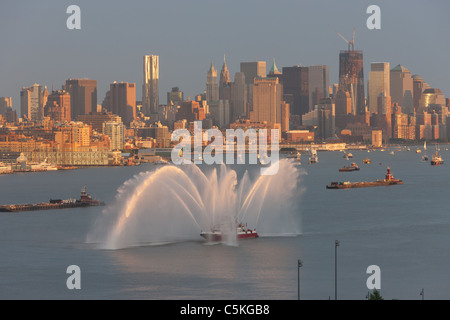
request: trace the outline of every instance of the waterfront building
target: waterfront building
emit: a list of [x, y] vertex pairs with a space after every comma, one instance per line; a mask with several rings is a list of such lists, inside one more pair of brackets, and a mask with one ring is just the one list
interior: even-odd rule
[[110, 139], [110, 151], [119, 150], [123, 150], [124, 148], [125, 134], [125, 127], [122, 122], [104, 122], [103, 125], [103, 134], [109, 137]]

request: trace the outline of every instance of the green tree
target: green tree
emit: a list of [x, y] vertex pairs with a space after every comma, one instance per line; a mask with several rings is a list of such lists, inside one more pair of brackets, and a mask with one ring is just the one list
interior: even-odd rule
[[375, 288], [371, 294], [370, 292], [369, 300], [384, 300], [384, 299], [381, 295], [379, 291], [376, 289]]

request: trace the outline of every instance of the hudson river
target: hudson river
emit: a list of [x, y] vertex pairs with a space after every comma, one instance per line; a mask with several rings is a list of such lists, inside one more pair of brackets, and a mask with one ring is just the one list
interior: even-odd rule
[[[110, 206], [0, 214], [0, 299], [156, 299], [296, 300], [298, 295], [298, 258], [303, 262], [300, 272], [300, 299], [313, 300], [335, 299], [335, 239], [340, 242], [337, 252], [337, 299], [365, 300], [369, 290], [366, 284], [368, 266], [375, 265], [380, 268], [381, 295], [384, 299], [419, 300], [422, 288], [426, 299], [450, 299], [448, 287], [450, 280], [450, 193], [450, 152], [442, 145], [441, 153], [446, 163], [440, 167], [421, 161], [422, 154], [393, 147], [384, 151], [352, 151], [354, 158], [345, 161], [341, 152], [318, 152], [319, 162], [309, 165], [307, 155], [302, 155], [302, 165], [295, 165], [299, 171], [298, 186], [294, 195], [299, 202], [294, 212], [289, 213], [301, 234], [262, 234], [259, 238], [240, 241], [235, 244], [208, 244], [199, 236], [200, 228], [189, 239], [167, 243], [149, 243], [117, 249], [104, 249], [87, 240], [102, 221], [99, 217], [108, 213]], [[119, 207], [118, 192], [126, 182], [141, 172], [159, 170], [161, 166], [147, 164], [134, 167], [105, 167], [38, 173], [0, 175], [0, 204], [45, 202], [54, 199], [78, 198], [82, 188], [85, 184], [93, 197]], [[404, 180], [404, 185], [342, 190], [327, 190], [326, 185], [333, 181], [369, 181], [384, 178], [389, 165], [395, 178]], [[68, 290], [66, 283], [69, 276], [66, 271], [71, 264], [80, 267], [81, 289]], [[353, 172], [338, 172], [339, 168], [355, 161], [362, 170]], [[157, 229], [163, 234], [179, 223], [175, 218]], [[166, 208], [156, 206], [149, 208], [145, 223], [151, 225], [152, 213]], [[255, 165], [233, 166], [240, 176], [245, 169], [257, 171]], [[271, 218], [272, 226], [289, 222], [285, 216]], [[427, 151], [430, 159], [435, 147], [429, 146]], [[371, 158], [371, 164], [362, 164], [365, 158]], [[276, 188], [285, 188], [282, 179]], [[135, 225], [143, 224], [136, 218]], [[145, 226], [139, 232], [145, 235]]]

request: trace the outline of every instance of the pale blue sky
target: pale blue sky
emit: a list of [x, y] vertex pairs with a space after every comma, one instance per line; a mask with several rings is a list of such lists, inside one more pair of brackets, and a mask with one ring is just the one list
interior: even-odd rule
[[[333, 30], [339, 31], [350, 40], [353, 28], [356, 28], [355, 49], [363, 50], [366, 83], [368, 78], [370, 62], [391, 62], [391, 68], [398, 64], [404, 65], [414, 74], [419, 74], [433, 87], [439, 88], [450, 98], [449, 62], [450, 50], [449, 23], [450, 2], [446, 0], [425, 1], [421, 0], [377, 0], [373, 1], [357, 0], [280, 0], [276, 1], [260, 0], [131, 0], [127, 1], [83, 0], [2, 0], [0, 6], [0, 96], [12, 96], [15, 109], [20, 109], [19, 95], [21, 87], [37, 83], [58, 88], [69, 78], [89, 78], [98, 80], [98, 100], [100, 104], [111, 82], [118, 81], [135, 82], [137, 86], [137, 100], [141, 99], [142, 71], [142, 56], [146, 54], [160, 55], [160, 103], [166, 103], [166, 92], [176, 85], [189, 97], [205, 90], [206, 74], [211, 62], [220, 70], [225, 53], [232, 81], [241, 61], [265, 60], [269, 69], [274, 57], [280, 70], [283, 66], [325, 64], [330, 66], [330, 83], [337, 82], [339, 51], [347, 48], [346, 44]], [[373, 3], [381, 7], [381, 30], [370, 30], [366, 28], [367, 7]], [[68, 30], [66, 9], [71, 3], [81, 7], [81, 30]]]

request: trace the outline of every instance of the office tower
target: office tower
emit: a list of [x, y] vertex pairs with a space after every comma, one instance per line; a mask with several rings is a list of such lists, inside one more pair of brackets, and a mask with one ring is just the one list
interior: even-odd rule
[[349, 115], [352, 115], [352, 106], [350, 94], [348, 91], [338, 90], [335, 96], [335, 124], [337, 128], [341, 129], [345, 128], [349, 119]]
[[315, 105], [319, 104], [320, 100], [323, 98], [329, 98], [329, 67], [326, 65], [314, 65], [308, 67], [309, 95], [309, 110], [313, 109]]
[[421, 98], [419, 102], [419, 107], [417, 111], [419, 113], [426, 111], [427, 108], [431, 105], [438, 105], [445, 106], [446, 104], [445, 98], [441, 90], [437, 88], [429, 88], [424, 90], [421, 96]]
[[281, 104], [281, 130], [282, 132], [286, 132], [290, 130], [289, 121], [290, 123], [290, 105], [284, 101], [282, 101]]
[[142, 100], [143, 112], [145, 116], [150, 116], [150, 114], [156, 114], [158, 109], [159, 103], [159, 56], [155, 55], [145, 55], [143, 58], [143, 77]]
[[71, 118], [75, 120], [78, 115], [86, 114], [97, 111], [97, 80], [83, 79], [67, 79], [64, 89], [69, 92], [71, 99]]
[[390, 64], [387, 62], [378, 62], [374, 63], [371, 63], [371, 70], [369, 74], [369, 110], [371, 114], [377, 113], [378, 105], [377, 101], [380, 94], [386, 96], [390, 96]]
[[334, 138], [335, 134], [335, 104], [331, 98], [325, 98], [320, 100], [319, 104], [317, 105], [318, 109], [318, 138], [324, 140], [330, 138]]
[[12, 106], [12, 98], [10, 97], [0, 97], [0, 115], [4, 116], [5, 118], [6, 114], [7, 108], [11, 108]]
[[210, 108], [210, 113], [214, 121], [214, 123], [217, 127], [221, 128], [225, 128], [230, 122], [230, 105], [229, 100], [219, 100], [218, 102], [211, 105]]
[[413, 100], [413, 79], [409, 70], [403, 66], [399, 64], [390, 71], [390, 91], [391, 99], [392, 103], [398, 103], [403, 109], [405, 113], [414, 113]]
[[277, 78], [254, 78], [253, 95], [253, 109], [250, 113], [250, 122], [258, 122], [265, 121], [269, 123], [277, 123], [281, 124], [281, 113], [282, 91], [282, 87]]
[[71, 99], [70, 95], [67, 91], [63, 90], [58, 90], [54, 91], [48, 96], [46, 106], [45, 104], [44, 113], [46, 117], [47, 115], [51, 119], [58, 122], [71, 121]]
[[422, 93], [427, 89], [431, 87], [423, 80], [421, 76], [417, 75], [413, 75], [413, 103], [414, 111], [417, 113], [420, 107], [420, 101], [422, 97]]
[[[291, 115], [296, 115], [301, 116], [309, 111], [309, 68], [301, 66], [294, 66], [290, 67], [282, 67], [283, 81], [283, 92], [285, 96], [284, 99], [286, 102], [290, 103], [290, 109]], [[290, 99], [285, 95], [292, 95]]]
[[246, 89], [247, 93], [246, 102], [247, 106], [250, 111], [253, 110], [253, 89], [254, 79], [258, 77], [262, 78], [266, 77], [266, 61], [256, 61], [254, 62], [240, 62], [240, 72], [244, 73], [245, 77]]
[[110, 139], [110, 151], [119, 150], [123, 150], [124, 146], [125, 134], [125, 128], [122, 122], [104, 122], [103, 125], [103, 134], [108, 136]]
[[136, 87], [135, 83], [131, 83], [121, 82], [119, 83], [115, 82], [110, 84], [111, 102], [111, 109], [112, 113], [120, 116], [123, 122], [127, 126], [129, 126], [131, 122], [136, 119]]
[[103, 112], [93, 112], [87, 115], [79, 115], [76, 120], [77, 121], [82, 122], [92, 127], [92, 130], [94, 130], [100, 134], [103, 130], [103, 123], [108, 122], [118, 122], [122, 123], [122, 121], [121, 117], [105, 110], [101, 111]]
[[355, 50], [349, 48], [349, 50], [341, 50], [339, 56], [339, 88], [350, 93], [350, 96], [352, 100], [352, 114], [365, 114], [364, 72], [363, 71], [363, 51]]
[[219, 99], [227, 100], [231, 100], [231, 83], [229, 71], [225, 60], [225, 54], [224, 56], [224, 62], [221, 71], [220, 75], [219, 88]]
[[206, 92], [206, 99], [209, 105], [219, 100], [219, 89], [217, 79], [217, 71], [214, 67], [213, 63], [211, 62], [210, 68], [207, 73]]
[[388, 141], [392, 136], [392, 128], [391, 124], [392, 118], [391, 113], [391, 97], [384, 92], [383, 92], [378, 96], [377, 103], [377, 121], [376, 126], [382, 129], [382, 134], [384, 141]]
[[31, 121], [42, 121], [44, 114], [44, 106], [46, 102], [46, 95], [45, 90], [46, 89], [42, 90], [42, 86], [38, 84], [34, 84], [33, 86], [29, 87], [23, 87], [20, 94], [21, 98], [21, 116]]
[[171, 91], [167, 93], [167, 105], [177, 105], [183, 101], [184, 99], [184, 95], [182, 91], [180, 91], [178, 87], [172, 87], [172, 89]]
[[283, 84], [282, 83], [282, 74], [278, 69], [275, 62], [275, 57], [273, 60], [272, 66], [267, 75], [267, 77], [273, 78], [275, 77], [279, 79], [279, 83]]
[[241, 62], [240, 65], [240, 72], [241, 72], [245, 74], [245, 78], [246, 84], [253, 84], [256, 77], [266, 77], [266, 62], [264, 61], [257, 61], [255, 62]]
[[233, 110], [232, 115], [232, 122], [240, 118], [248, 118], [247, 111], [247, 88], [245, 80], [245, 74], [242, 72], [236, 72], [234, 77], [234, 81], [231, 85]]

